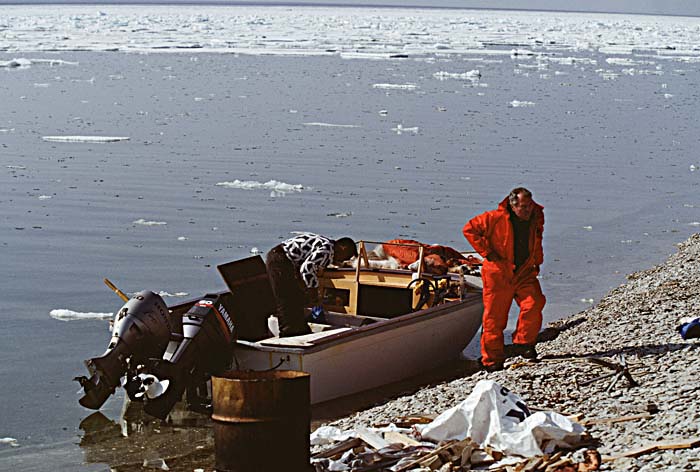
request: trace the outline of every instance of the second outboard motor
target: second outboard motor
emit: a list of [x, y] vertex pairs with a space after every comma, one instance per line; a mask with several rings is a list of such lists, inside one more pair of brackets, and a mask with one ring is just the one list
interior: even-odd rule
[[140, 291], [128, 300], [115, 315], [111, 338], [106, 352], [101, 356], [86, 360], [85, 364], [90, 374], [90, 379], [84, 376], [76, 378], [83, 388], [84, 396], [78, 401], [82, 406], [92, 409], [99, 409], [120, 384], [121, 377], [125, 375], [129, 369], [135, 370], [137, 365], [143, 363], [149, 358], [162, 356], [167, 346], [172, 333], [182, 333], [181, 317], [171, 315], [162, 297], [150, 291]]
[[235, 326], [227, 306], [232, 295], [227, 293], [222, 295], [207, 295], [192, 306], [190, 310], [182, 316], [182, 335], [180, 340], [172, 339], [161, 359], [151, 359], [140, 376], [146, 403], [144, 409], [146, 413], [164, 420], [173, 407], [181, 398], [186, 388], [202, 374], [217, 374], [227, 369], [231, 361], [233, 344], [235, 340]]

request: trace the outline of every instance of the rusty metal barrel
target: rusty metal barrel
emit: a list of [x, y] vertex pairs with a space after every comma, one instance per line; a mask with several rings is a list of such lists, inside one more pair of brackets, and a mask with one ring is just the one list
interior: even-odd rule
[[305, 372], [273, 370], [269, 371], [228, 371], [219, 376], [212, 377], [212, 392], [215, 447], [215, 469], [220, 472], [313, 471], [310, 463], [310, 375]]

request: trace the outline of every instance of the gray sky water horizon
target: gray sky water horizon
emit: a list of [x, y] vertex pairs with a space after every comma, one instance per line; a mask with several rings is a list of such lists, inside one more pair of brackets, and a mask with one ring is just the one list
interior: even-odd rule
[[187, 4], [226, 5], [292, 6], [385, 7], [440, 8], [516, 10], [551, 11], [660, 15], [700, 16], [700, 1], [694, 0], [429, 0], [296, 0], [292, 1], [278, 0], [0, 0], [0, 5], [75, 4], [162, 4], [183, 5]]

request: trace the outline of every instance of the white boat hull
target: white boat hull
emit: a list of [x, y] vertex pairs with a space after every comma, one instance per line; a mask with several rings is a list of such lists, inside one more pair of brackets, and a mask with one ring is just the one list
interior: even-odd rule
[[357, 328], [343, 328], [290, 338], [276, 338], [255, 342], [237, 341], [235, 356], [239, 368], [257, 370], [274, 369], [303, 371], [310, 374], [311, 403], [314, 404], [377, 387], [413, 376], [456, 358], [476, 334], [480, 326], [483, 307], [480, 294], [473, 294], [467, 300], [452, 302], [429, 309]]

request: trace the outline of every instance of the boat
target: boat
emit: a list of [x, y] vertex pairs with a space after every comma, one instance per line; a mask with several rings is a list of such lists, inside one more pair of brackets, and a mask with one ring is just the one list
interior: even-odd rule
[[[303, 371], [310, 374], [311, 403], [315, 404], [408, 378], [457, 358], [480, 329], [483, 309], [480, 276], [460, 272], [436, 276], [428, 273], [420, 262], [416, 270], [382, 268], [367, 256], [367, 244], [387, 244], [360, 241], [355, 267], [327, 268], [319, 277], [325, 314], [323, 322], [310, 323], [313, 333], [291, 337], [270, 337], [266, 331], [261, 339], [237, 339], [233, 353], [233, 366], [239, 370], [267, 370], [271, 369]], [[251, 317], [266, 320], [274, 310], [272, 293], [266, 285], [266, 271], [262, 258], [258, 257], [217, 266], [231, 292]], [[419, 261], [423, 261], [423, 247], [418, 246]], [[261, 293], [270, 304], [259, 303]]]
[[[168, 307], [159, 295], [146, 291], [138, 292], [130, 298], [105, 279], [106, 283], [127, 303], [115, 315], [111, 341], [104, 355], [85, 361], [90, 377], [75, 377], [86, 393], [79, 401], [86, 408], [98, 409], [117, 386], [122, 385], [131, 399], [146, 401], [145, 411], [164, 419], [186, 390], [189, 404], [208, 377], [232, 368], [239, 371], [290, 370], [310, 373], [310, 401], [316, 404], [412, 377], [459, 357], [480, 328], [483, 309], [478, 263], [460, 265], [455, 272], [431, 274], [429, 246], [403, 243], [375, 243], [359, 241], [357, 256], [348, 267], [328, 267], [319, 276], [323, 310], [307, 308], [312, 333], [288, 337], [275, 336], [269, 322], [274, 319], [275, 301], [264, 260], [258, 255], [216, 266], [228, 289]], [[401, 246], [418, 257], [415, 264], [396, 266], [369, 256], [375, 251], [367, 251], [368, 244]]]

